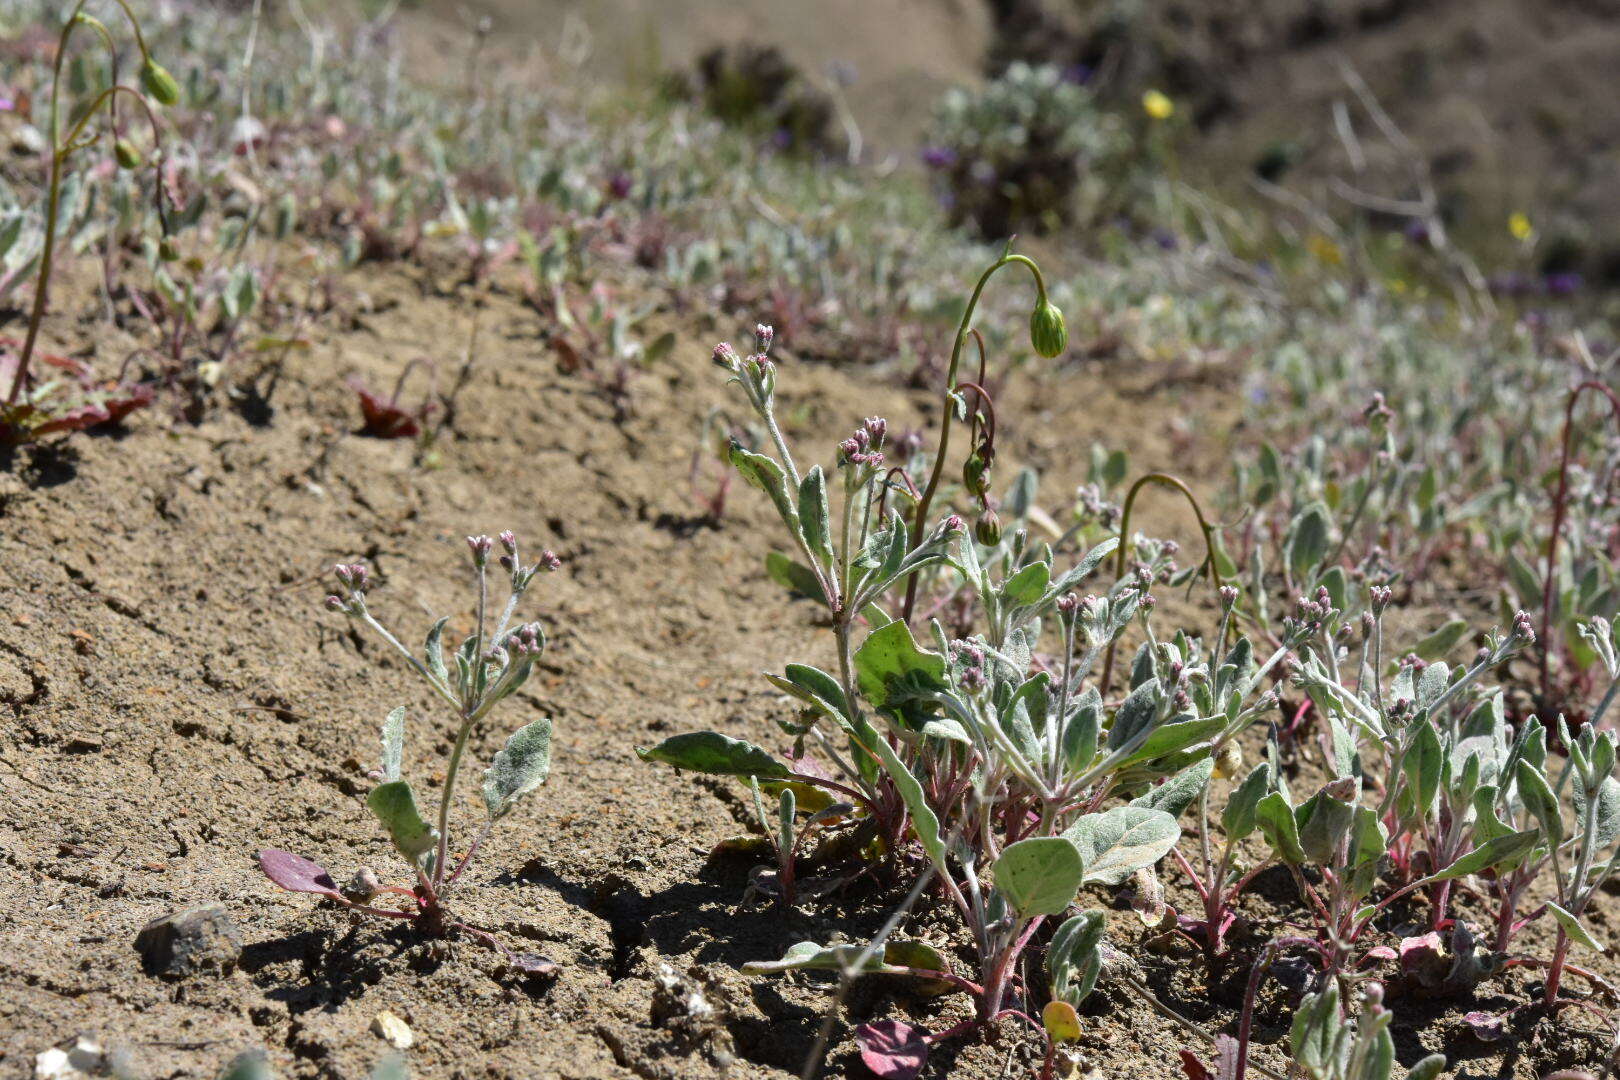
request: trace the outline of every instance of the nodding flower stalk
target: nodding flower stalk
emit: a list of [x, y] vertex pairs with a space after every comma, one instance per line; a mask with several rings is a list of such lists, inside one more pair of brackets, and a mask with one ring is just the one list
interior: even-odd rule
[[[157, 177], [154, 199], [166, 239], [167, 229], [161, 172], [162, 155], [157, 121], [146, 96], [116, 81], [117, 49], [107, 25], [83, 10], [89, 0], [79, 0], [62, 28], [54, 61], [47, 129], [49, 149], [49, 172], [44, 219], [44, 240], [28, 326], [15, 373], [5, 400], [7, 406], [15, 406], [27, 385], [29, 369], [46, 309], [54, 258], [61, 193], [62, 165], [71, 154], [95, 140], [81, 137], [90, 121], [105, 107], [114, 122], [114, 155], [121, 168], [132, 169], [142, 163], [138, 150], [116, 131], [116, 102], [119, 95], [128, 96], [146, 115], [152, 129], [155, 151], [152, 164]], [[73, 125], [66, 139], [62, 138], [60, 119], [60, 83], [71, 37], [80, 26], [94, 31], [106, 44], [114, 66], [114, 84], [101, 92]], [[141, 83], [148, 96], [162, 106], [178, 104], [181, 92], [175, 79], [150, 53], [139, 22], [127, 0], [115, 0], [129, 21], [142, 59]]]
[[[964, 345], [972, 331], [973, 316], [984, 289], [993, 275], [1006, 266], [1021, 265], [1028, 269], [1034, 280], [1038, 296], [1030, 318], [1030, 343], [1039, 355], [1050, 359], [1060, 355], [1067, 348], [1067, 329], [1063, 313], [1049, 299], [1043, 276], [1037, 264], [1027, 256], [1011, 253], [1011, 242], [999, 259], [984, 271], [970, 296], [957, 331], [943, 389], [943, 405], [939, 441], [929, 478], [917, 504], [911, 523], [911, 546], [914, 550], [922, 545], [927, 536], [928, 516], [945, 467], [958, 397], [963, 387], [957, 382]], [[1000, 525], [987, 505], [977, 532], [983, 543], [1000, 542]], [[917, 581], [914, 576], [908, 584], [901, 620], [910, 622], [915, 606]], [[979, 389], [981, 401], [987, 396]]]

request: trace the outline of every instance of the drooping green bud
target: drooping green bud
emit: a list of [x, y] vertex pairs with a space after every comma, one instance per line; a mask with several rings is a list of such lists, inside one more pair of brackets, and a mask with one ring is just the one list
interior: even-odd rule
[[1046, 358], [1054, 358], [1062, 354], [1067, 348], [1068, 338], [1065, 319], [1061, 311], [1043, 295], [1032, 312], [1030, 320], [1030, 338], [1032, 346], [1039, 355]]
[[974, 530], [976, 539], [982, 546], [993, 546], [999, 544], [1002, 536], [1002, 528], [999, 518], [993, 509], [986, 508], [980, 514], [975, 522]]
[[174, 77], [151, 57], [147, 57], [141, 73], [142, 83], [148, 94], [160, 104], [167, 107], [177, 105], [180, 100], [180, 88]]
[[177, 244], [171, 236], [164, 236], [160, 241], [158, 250], [159, 258], [162, 262], [171, 263], [178, 261], [180, 257], [180, 252]]
[[118, 138], [115, 142], [115, 157], [119, 166], [127, 170], [134, 170], [140, 167], [143, 159], [139, 150], [128, 140], [124, 138]]
[[965, 459], [963, 467], [963, 483], [966, 490], [975, 497], [982, 497], [988, 486], [989, 463], [976, 449]]

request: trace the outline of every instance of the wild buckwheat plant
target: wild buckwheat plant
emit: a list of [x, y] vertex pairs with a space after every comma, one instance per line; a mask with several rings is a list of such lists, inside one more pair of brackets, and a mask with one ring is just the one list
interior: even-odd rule
[[[503, 954], [515, 968], [535, 975], [554, 971], [554, 965], [529, 954], [514, 954], [488, 932], [455, 920], [446, 906], [450, 894], [496, 823], [508, 815], [520, 799], [545, 783], [550, 769], [551, 719], [542, 717], [513, 733], [485, 771], [482, 788], [487, 821], [459, 858], [451, 862], [450, 825], [457, 783], [469, 739], [495, 707], [525, 684], [546, 642], [539, 622], [513, 624], [520, 603], [538, 573], [556, 571], [562, 563], [554, 553], [544, 550], [533, 565], [522, 565], [517, 538], [509, 531], [500, 534], [498, 564], [507, 582], [509, 597], [497, 618], [490, 604], [490, 559], [497, 541], [483, 535], [467, 537], [477, 585], [475, 629], [446, 660], [441, 639], [450, 616], [440, 617], [429, 629], [419, 658], [373, 616], [366, 600], [372, 578], [365, 564], [339, 565], [334, 569], [342, 591], [326, 598], [326, 607], [371, 630], [403, 657], [453, 713], [457, 727], [434, 825], [422, 817], [412, 785], [403, 778], [406, 709], [394, 709], [383, 723], [379, 782], [366, 802], [409, 867], [414, 883], [408, 887], [381, 884], [369, 869], [360, 870], [349, 888], [339, 889], [327, 870], [306, 858], [273, 848], [260, 852], [260, 867], [272, 881], [287, 891], [316, 893], [363, 914], [410, 921], [432, 937], [460, 929]], [[404, 910], [372, 903], [392, 895], [408, 899]]]

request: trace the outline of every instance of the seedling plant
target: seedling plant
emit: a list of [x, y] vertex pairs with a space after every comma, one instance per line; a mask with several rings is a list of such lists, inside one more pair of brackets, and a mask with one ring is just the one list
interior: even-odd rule
[[[498, 617], [490, 604], [490, 557], [497, 542], [485, 535], [467, 537], [477, 584], [475, 628], [446, 661], [442, 640], [449, 616], [440, 617], [429, 629], [419, 657], [373, 616], [366, 598], [373, 582], [365, 564], [338, 565], [335, 570], [341, 591], [328, 597], [325, 605], [377, 635], [408, 663], [455, 716], [456, 729], [434, 825], [422, 818], [413, 786], [403, 778], [406, 709], [396, 708], [383, 723], [380, 781], [367, 797], [368, 806], [411, 871], [412, 886], [382, 885], [370, 871], [362, 871], [348, 889], [340, 890], [326, 869], [301, 856], [272, 848], [259, 853], [262, 872], [284, 890], [319, 894], [363, 915], [406, 920], [430, 937], [460, 930], [502, 953], [515, 969], [539, 975], [554, 970], [554, 965], [530, 955], [514, 953], [488, 932], [456, 920], [447, 905], [452, 892], [494, 826], [510, 814], [520, 800], [545, 782], [550, 771], [552, 720], [535, 720], [512, 734], [484, 772], [482, 791], [487, 821], [457, 860], [451, 858], [450, 829], [457, 783], [469, 741], [498, 704], [524, 685], [546, 644], [539, 622], [514, 623], [519, 605], [538, 574], [559, 569], [560, 559], [548, 550], [525, 567], [513, 532], [501, 533], [498, 566], [508, 588], [508, 598]], [[409, 901], [403, 909], [373, 903], [396, 896]]]

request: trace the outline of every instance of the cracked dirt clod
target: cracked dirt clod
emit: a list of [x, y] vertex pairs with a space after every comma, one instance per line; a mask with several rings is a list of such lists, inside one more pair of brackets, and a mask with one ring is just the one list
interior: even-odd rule
[[144, 968], [149, 974], [175, 977], [184, 977], [207, 971], [226, 974], [235, 968], [242, 949], [240, 935], [229, 913], [223, 905], [210, 905], [172, 913], [148, 923], [137, 936], [134, 947], [141, 953]]

